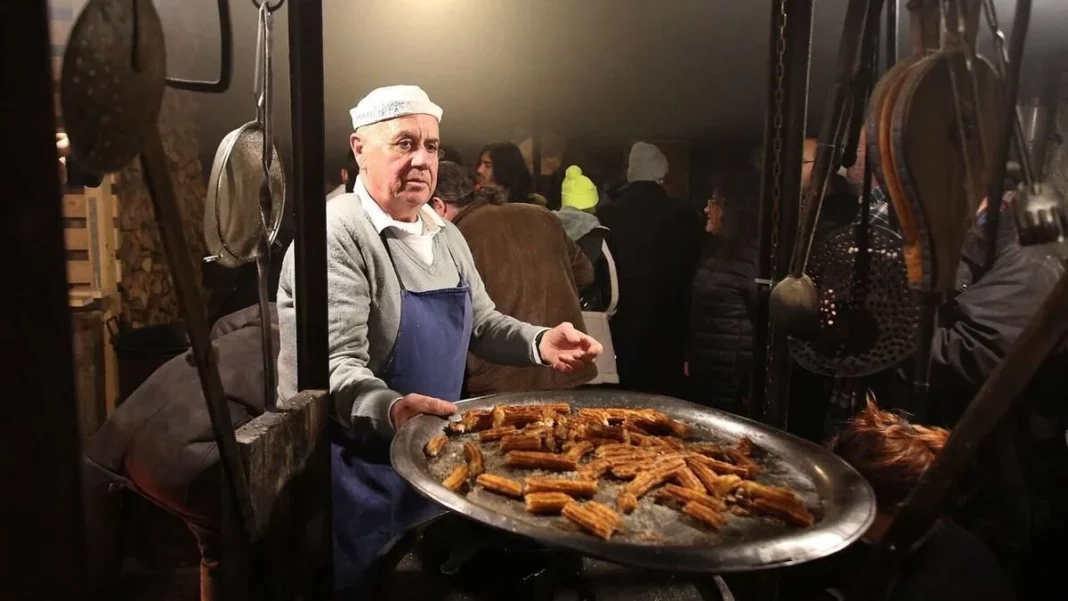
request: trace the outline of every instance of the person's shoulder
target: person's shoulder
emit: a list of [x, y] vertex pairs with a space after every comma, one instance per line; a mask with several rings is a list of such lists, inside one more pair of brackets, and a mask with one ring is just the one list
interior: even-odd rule
[[377, 236], [375, 229], [368, 216], [359, 196], [355, 194], [343, 194], [326, 203], [326, 224], [328, 240], [340, 238], [353, 238], [360, 239]]

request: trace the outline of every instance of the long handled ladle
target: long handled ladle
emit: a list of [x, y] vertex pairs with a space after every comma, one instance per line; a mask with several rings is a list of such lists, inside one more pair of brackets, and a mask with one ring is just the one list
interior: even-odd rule
[[852, 0], [848, 7], [839, 50], [839, 75], [828, 101], [810, 181], [805, 189], [800, 212], [798, 232], [794, 242], [788, 274], [773, 287], [769, 300], [769, 312], [775, 326], [783, 329], [788, 335], [800, 338], [810, 338], [818, 331], [819, 323], [817, 291], [812, 280], [805, 272], [812, 246], [823, 197], [832, 166], [840, 160], [840, 148], [846, 124], [851, 122], [850, 113], [864, 108], [851, 106], [858, 73], [867, 66], [865, 49], [872, 43], [882, 7], [882, 0], [868, 2]]

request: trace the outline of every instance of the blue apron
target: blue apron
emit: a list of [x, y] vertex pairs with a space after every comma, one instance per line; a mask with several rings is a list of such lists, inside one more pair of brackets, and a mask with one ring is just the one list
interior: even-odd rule
[[[357, 599], [366, 583], [369, 570], [384, 546], [409, 528], [442, 510], [416, 493], [391, 467], [387, 448], [370, 449], [366, 443], [357, 442], [349, 430], [332, 423], [331, 445], [334, 589], [342, 599]], [[404, 395], [415, 393], [450, 401], [459, 401], [464, 378], [466, 357], [472, 330], [472, 305], [468, 285], [461, 274], [457, 287], [421, 292], [408, 291], [398, 276], [401, 292], [401, 311], [396, 341], [380, 377], [392, 389]], [[388, 242], [384, 236], [382, 241], [393, 262]], [[455, 261], [449, 249], [449, 259]]]

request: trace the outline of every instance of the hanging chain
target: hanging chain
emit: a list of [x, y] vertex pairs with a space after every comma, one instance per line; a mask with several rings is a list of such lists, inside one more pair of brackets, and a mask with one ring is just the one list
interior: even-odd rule
[[[785, 94], [784, 88], [785, 72], [786, 32], [787, 21], [786, 4], [787, 0], [779, 0], [778, 33], [775, 47], [776, 59], [774, 72], [773, 117], [772, 123], [773, 137], [771, 150], [772, 154], [771, 222], [770, 251], [769, 263], [771, 267], [769, 280], [775, 281], [778, 269], [777, 261], [780, 232], [781, 207], [783, 194], [781, 180], [783, 165], [784, 114]], [[772, 373], [776, 367], [770, 335], [765, 350], [766, 373]], [[771, 378], [765, 378], [764, 399], [763, 411], [766, 417], [772, 401], [768, 384]]]
[[774, 107], [772, 153], [773, 157], [771, 207], [772, 218], [771, 241], [772, 280], [775, 275], [779, 237], [780, 217], [782, 198], [781, 182], [784, 132], [783, 133], [785, 94], [784, 90], [786, 41], [785, 37], [787, 20], [786, 5], [787, 0], [781, 0], [779, 4], [780, 9], [778, 35], [776, 43], [775, 86], [773, 102]]

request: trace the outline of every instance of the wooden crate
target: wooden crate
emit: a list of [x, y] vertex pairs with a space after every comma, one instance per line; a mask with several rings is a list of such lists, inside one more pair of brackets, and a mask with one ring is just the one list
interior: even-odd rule
[[[121, 269], [116, 257], [117, 239], [116, 219], [117, 211], [117, 198], [114, 192], [115, 176], [108, 174], [98, 188], [79, 187], [67, 187], [63, 199], [64, 234], [67, 254], [67, 274], [69, 289], [69, 303], [72, 309], [85, 308], [91, 306], [100, 311], [104, 322], [119, 315], [121, 308], [119, 285]], [[110, 345], [105, 341], [101, 365], [103, 370], [104, 394], [108, 414], [113, 410], [118, 391], [118, 373], [116, 359]]]

